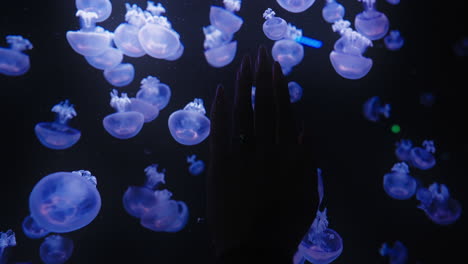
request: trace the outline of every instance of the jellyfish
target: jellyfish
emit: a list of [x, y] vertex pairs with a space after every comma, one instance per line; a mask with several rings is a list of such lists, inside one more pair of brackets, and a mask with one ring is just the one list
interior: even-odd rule
[[210, 11], [209, 17], [210, 21], [210, 24], [227, 35], [232, 35], [238, 31], [241, 27], [243, 23], [243, 19], [233, 13], [236, 11], [239, 11], [241, 6], [241, 0], [223, 0], [225, 8], [217, 6], [211, 6]]
[[40, 257], [42, 261], [46, 264], [62, 264], [66, 262], [70, 257], [73, 251], [74, 245], [72, 240], [66, 237], [59, 235], [51, 235], [46, 237], [40, 246]]
[[255, 110], [255, 98], [256, 90], [256, 86], [252, 86], [251, 93], [251, 97], [252, 109]]
[[158, 117], [159, 113], [159, 109], [155, 106], [148, 102], [147, 101], [136, 98], [130, 98], [131, 103], [127, 105], [126, 111], [134, 111], [143, 114], [145, 123], [148, 123], [152, 121]]
[[386, 0], [386, 2], [392, 5], [398, 5], [400, 2], [400, 0]]
[[425, 140], [422, 144], [424, 148], [419, 147], [415, 147], [411, 149], [410, 154], [410, 163], [412, 166], [422, 170], [427, 170], [435, 166], [436, 162], [435, 157], [432, 155], [435, 153], [436, 149], [433, 141]]
[[52, 149], [61, 150], [69, 148], [78, 142], [81, 136], [81, 132], [67, 125], [68, 121], [77, 115], [73, 105], [69, 104], [69, 100], [65, 100], [57, 104], [52, 107], [51, 111], [56, 113], [56, 118], [54, 122], [41, 122], [37, 124], [34, 129], [35, 133], [41, 144], [48, 148]]
[[106, 80], [112, 85], [116, 87], [121, 87], [125, 86], [129, 84], [133, 81], [135, 73], [135, 70], [133, 65], [129, 63], [121, 63], [116, 66], [112, 68], [104, 69], [103, 74]]
[[140, 29], [146, 24], [145, 12], [139, 7], [135, 4], [131, 5], [127, 3], [125, 4], [126, 10], [125, 19], [127, 23], [121, 23], [114, 31], [114, 42], [118, 49], [122, 51], [126, 55], [130, 57], [140, 57], [146, 54], [138, 38], [138, 34]]
[[100, 55], [106, 51], [111, 45], [113, 34], [105, 30], [101, 27], [95, 25], [96, 21], [98, 17], [97, 13], [93, 12], [87, 12], [83, 10], [77, 10], [76, 16], [80, 17], [81, 25], [81, 29], [77, 31], [67, 31], [66, 36], [68, 42], [74, 51], [84, 56], [96, 56]]
[[132, 186], [128, 187], [123, 196], [123, 204], [124, 208], [130, 215], [134, 217], [139, 218], [144, 214], [148, 212], [151, 208], [155, 206], [158, 201], [155, 193], [155, 189], [161, 184], [165, 184], [165, 170], [158, 172], [158, 164], [153, 164], [145, 168], [146, 180], [144, 186]]
[[9, 246], [10, 247], [16, 246], [16, 239], [15, 234], [12, 230], [8, 230], [5, 232], [0, 232], [0, 264], [6, 264], [7, 262], [6, 250]]
[[400, 31], [396, 30], [391, 30], [388, 35], [384, 38], [384, 43], [387, 49], [391, 50], [393, 51], [398, 50], [403, 46], [404, 42], [404, 38], [401, 36]]
[[330, 60], [336, 72], [342, 77], [353, 80], [362, 78], [369, 72], [373, 64], [372, 59], [365, 57], [362, 55], [369, 46], [372, 46], [372, 42], [368, 38], [349, 28], [351, 22], [344, 20], [337, 20], [332, 27], [333, 31], [337, 31], [341, 34], [341, 38], [335, 42], [334, 49], [330, 54]]
[[34, 187], [29, 198], [29, 207], [31, 216], [36, 222], [40, 226], [51, 232], [60, 233], [70, 232], [81, 228], [89, 224], [97, 215], [101, 207], [101, 198], [96, 186], [97, 182], [95, 177], [89, 171], [83, 170], [68, 172], [58, 172], [50, 174], [42, 178]]
[[395, 241], [393, 245], [393, 247], [389, 247], [387, 243], [384, 243], [380, 249], [379, 252], [381, 256], [388, 256], [390, 261], [390, 264], [405, 264], [407, 263], [408, 255], [408, 251], [406, 247], [399, 241]]
[[88, 12], [93, 12], [97, 14], [96, 22], [101, 22], [106, 20], [110, 15], [112, 11], [112, 5], [110, 1], [108, 0], [76, 0], [75, 2], [77, 10], [82, 10]]
[[195, 98], [193, 102], [188, 103], [183, 109], [173, 112], [170, 116], [168, 122], [168, 126], [171, 134], [174, 139], [179, 143], [185, 145], [194, 145], [198, 144], [207, 138], [210, 133], [210, 120], [205, 116], [206, 112], [203, 103], [203, 99]]
[[283, 38], [287, 33], [288, 27], [287, 23], [284, 19], [275, 16], [276, 13], [270, 8], [268, 8], [263, 14], [263, 18], [265, 18], [265, 22], [263, 24], [263, 31], [266, 37], [272, 40], [279, 40]]
[[205, 50], [204, 54], [207, 61], [211, 66], [218, 68], [223, 67], [231, 63], [236, 55], [237, 47], [237, 41], [232, 41], [232, 35], [227, 35], [215, 27], [211, 25], [203, 28], [203, 32], [205, 36], [204, 45]]
[[385, 118], [389, 118], [391, 108], [389, 104], [382, 105], [382, 104], [379, 97], [378, 96], [374, 96], [369, 99], [364, 103], [363, 108], [363, 113], [366, 119], [373, 122], [376, 122], [380, 120], [380, 116], [384, 116]]
[[404, 162], [400, 162], [402, 163], [397, 163], [392, 167], [391, 172], [384, 175], [383, 184], [385, 192], [391, 197], [395, 199], [401, 200], [405, 200], [411, 198], [415, 194], [416, 190], [417, 184], [415, 179], [409, 175], [409, 170], [408, 165]]
[[345, 8], [339, 3], [335, 0], [326, 0], [326, 3], [322, 10], [322, 16], [325, 21], [329, 23], [333, 23], [336, 21], [343, 19], [345, 12]]
[[181, 42], [178, 49], [174, 54], [168, 56], [168, 57], [165, 58], [165, 60], [170, 61], [174, 61], [178, 59], [183, 55], [184, 50], [184, 46]]
[[136, 98], [150, 103], [155, 106], [160, 110], [164, 109], [167, 105], [170, 99], [171, 95], [171, 91], [170, 87], [166, 84], [160, 82], [159, 78], [152, 76], [147, 76], [146, 78], [142, 79], [140, 89], [136, 94]]
[[9, 45], [9, 48], [4, 48], [0, 47], [0, 73], [5, 75], [12, 76], [19, 76], [25, 74], [30, 68], [30, 61], [29, 56], [23, 53], [22, 51], [27, 50], [32, 50], [33, 46], [30, 41], [18, 35], [6, 35], [6, 40]]
[[205, 167], [205, 165], [203, 161], [201, 160], [197, 160], [196, 161], [197, 157], [196, 155], [190, 155], [192, 156], [187, 156], [186, 162], [190, 164], [190, 165], [188, 169], [190, 173], [191, 174], [195, 176], [199, 175], [204, 171]]
[[108, 49], [103, 53], [97, 56], [85, 56], [85, 58], [90, 65], [97, 69], [102, 70], [111, 69], [122, 63], [123, 58], [123, 54], [122, 51], [116, 48], [112, 47], [108, 47]]
[[290, 12], [295, 13], [299, 13], [304, 11], [314, 4], [315, 0], [276, 0], [279, 5], [284, 9]]
[[22, 223], [22, 227], [24, 234], [28, 237], [32, 239], [38, 239], [47, 236], [50, 232], [44, 228], [38, 225], [36, 221], [30, 215], [26, 217], [25, 218]]
[[121, 97], [118, 96], [118, 93], [114, 88], [110, 94], [111, 98], [110, 104], [117, 112], [106, 116], [103, 120], [103, 125], [106, 131], [111, 135], [116, 138], [121, 139], [126, 139], [131, 138], [137, 135], [140, 131], [143, 126], [144, 122], [144, 115], [139, 112], [133, 111], [126, 111], [128, 106], [131, 102], [126, 93], [122, 93]]
[[296, 82], [291, 81], [291, 82], [288, 83], [288, 86], [290, 98], [290, 102], [293, 103], [297, 102], [298, 101], [302, 98], [303, 90], [301, 86]]
[[389, 21], [385, 14], [376, 10], [376, 0], [357, 0], [363, 2], [364, 7], [364, 11], [356, 15], [354, 23], [357, 31], [364, 36], [370, 40], [377, 40], [383, 38], [387, 33], [389, 29]]
[[402, 140], [396, 143], [396, 145], [395, 154], [400, 161], [405, 161], [409, 162], [410, 160], [410, 153], [413, 146], [412, 141], [408, 139], [402, 139]]
[[299, 64], [302, 60], [304, 56], [304, 50], [302, 45], [293, 40], [289, 39], [282, 39], [275, 42], [272, 48], [272, 56], [274, 60], [278, 62], [281, 66], [284, 75], [288, 75], [291, 71], [293, 67]]
[[459, 219], [462, 210], [461, 205], [458, 201], [452, 198], [446, 185], [437, 183], [435, 182], [427, 188], [422, 187], [417, 190], [416, 197], [420, 204], [418, 208], [424, 211], [427, 216], [435, 223], [441, 225], [447, 225], [451, 224], [455, 222]]

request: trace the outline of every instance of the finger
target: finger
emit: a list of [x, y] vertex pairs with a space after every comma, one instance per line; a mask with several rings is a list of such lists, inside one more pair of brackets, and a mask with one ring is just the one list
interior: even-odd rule
[[251, 101], [252, 93], [252, 86], [253, 82], [250, 58], [247, 54], [243, 59], [239, 70], [237, 74], [235, 89], [235, 96], [233, 120], [233, 145], [241, 145], [243, 146], [252, 145], [254, 137], [252, 99]]

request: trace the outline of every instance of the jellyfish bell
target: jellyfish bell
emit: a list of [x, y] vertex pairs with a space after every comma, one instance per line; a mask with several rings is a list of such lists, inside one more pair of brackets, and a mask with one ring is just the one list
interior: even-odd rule
[[276, 0], [279, 5], [286, 10], [293, 13], [298, 13], [303, 12], [313, 5], [315, 2], [315, 0]]
[[326, 0], [326, 3], [322, 10], [322, 16], [326, 22], [331, 23], [332, 23], [343, 18], [345, 13], [345, 8], [339, 3], [335, 1], [337, 0]]
[[363, 113], [366, 119], [373, 122], [376, 122], [380, 120], [380, 116], [383, 116], [387, 118], [390, 116], [390, 105], [387, 104], [385, 105], [382, 104], [380, 98], [377, 96], [373, 96], [366, 101], [363, 106]]
[[135, 74], [135, 69], [133, 65], [129, 63], [121, 63], [116, 66], [112, 68], [108, 68], [103, 71], [103, 74], [107, 82], [116, 87], [121, 87], [125, 86], [129, 84], [133, 81]]
[[232, 35], [238, 31], [241, 27], [243, 23], [243, 19], [233, 13], [229, 11], [224, 8], [216, 6], [211, 6], [210, 11], [209, 17], [211, 25], [215, 26], [217, 28], [223, 32], [228, 35]]
[[391, 172], [384, 175], [383, 184], [385, 192], [391, 197], [395, 199], [401, 200], [405, 200], [410, 198], [416, 193], [417, 183], [415, 179], [409, 175], [408, 166], [404, 163], [398, 163], [394, 165]]
[[97, 56], [85, 56], [86, 61], [92, 66], [97, 69], [102, 70], [110, 69], [115, 67], [121, 63], [123, 59], [123, 53], [118, 49], [113, 47], [109, 47], [105, 52]]
[[58, 235], [51, 235], [47, 237], [42, 243], [40, 247], [40, 257], [42, 261], [46, 264], [63, 264], [69, 259], [72, 254], [74, 246], [73, 242], [71, 239]]
[[184, 228], [187, 222], [188, 218], [188, 207], [184, 202], [180, 201], [170, 200], [159, 202], [155, 207], [154, 207], [147, 213], [142, 216], [140, 222], [142, 226], [153, 231], [162, 232], [177, 232]]
[[365, 10], [362, 12], [356, 15], [354, 22], [356, 29], [359, 33], [371, 40], [377, 40], [383, 38], [387, 33], [389, 29], [389, 20], [385, 14], [376, 10], [375, 5], [376, 0], [362, 0]]
[[410, 157], [411, 165], [422, 170], [427, 170], [435, 166], [436, 162], [436, 160], [432, 153], [431, 153], [425, 149], [420, 147], [415, 147], [411, 149], [410, 153]]
[[4, 48], [0, 47], [0, 73], [9, 76], [19, 76], [24, 74], [29, 71], [30, 67], [30, 61], [29, 56], [23, 53], [24, 50], [29, 50], [33, 48], [33, 45], [26, 39], [21, 36], [13, 35], [9, 35], [6, 37], [7, 43], [11, 46], [8, 48]]
[[212, 66], [218, 68], [223, 67], [229, 64], [233, 61], [236, 54], [237, 48], [237, 41], [232, 41], [232, 42], [222, 45], [221, 46], [209, 49], [204, 52], [205, 57], [208, 63]]
[[171, 56], [177, 52], [181, 44], [179, 39], [179, 35], [173, 30], [162, 25], [152, 23], [148, 23], [139, 30], [138, 37], [141, 45], [143, 49], [149, 56], [160, 59], [164, 59]]
[[304, 56], [304, 49], [302, 45], [293, 40], [289, 39], [282, 39], [275, 42], [272, 48], [272, 56], [275, 61], [278, 61], [282, 68], [289, 69], [295, 66], [301, 62]]
[[29, 215], [30, 216], [25, 217], [25, 218], [22, 223], [22, 228], [25, 235], [29, 238], [34, 239], [38, 239], [47, 236], [50, 232], [44, 228], [38, 225], [36, 221]]
[[137, 93], [135, 98], [148, 102], [156, 107], [161, 110], [167, 106], [171, 97], [171, 91], [170, 87], [166, 84], [160, 82], [158, 78], [152, 76], [148, 76], [141, 81], [141, 86], [139, 91]]
[[101, 22], [106, 20], [110, 15], [112, 11], [112, 5], [110, 1], [108, 0], [76, 0], [75, 2], [77, 10], [83, 10], [87, 12], [93, 12], [97, 14], [96, 22]]
[[327, 264], [335, 260], [339, 256], [341, 255], [343, 249], [343, 245], [341, 236], [335, 231], [331, 229], [327, 228], [323, 232], [320, 238], [320, 244], [316, 243], [310, 240], [308, 234], [305, 236], [299, 245], [298, 252], [302, 254], [304, 258], [312, 263], [317, 264]]
[[127, 111], [134, 111], [143, 114], [144, 118], [144, 122], [147, 123], [152, 121], [158, 117], [159, 113], [159, 109], [155, 106], [150, 103], [140, 99], [134, 98], [130, 98], [131, 103], [127, 106]]

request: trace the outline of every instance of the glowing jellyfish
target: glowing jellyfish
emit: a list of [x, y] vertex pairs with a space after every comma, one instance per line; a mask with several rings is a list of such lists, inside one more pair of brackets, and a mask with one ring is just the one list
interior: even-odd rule
[[122, 93], [121, 97], [118, 96], [118, 93], [115, 89], [110, 93], [111, 97], [110, 105], [117, 110], [117, 112], [106, 116], [103, 120], [103, 125], [106, 131], [111, 135], [116, 138], [121, 139], [126, 139], [131, 138], [137, 135], [140, 131], [143, 126], [144, 122], [144, 115], [139, 112], [133, 111], [126, 111], [128, 106], [131, 102], [126, 93]]
[[29, 215], [30, 216], [25, 217], [25, 218], [22, 223], [22, 227], [24, 234], [28, 237], [32, 239], [38, 239], [43, 237], [49, 234], [50, 232], [44, 228], [38, 225], [34, 219]]
[[51, 111], [56, 113], [56, 120], [53, 122], [41, 122], [36, 125], [34, 129], [37, 137], [42, 145], [51, 149], [55, 149], [59, 150], [66, 149], [72, 146], [77, 143], [81, 136], [81, 132], [67, 125], [68, 121], [77, 115], [73, 105], [69, 104], [69, 100], [65, 100], [54, 106]]
[[165, 58], [165, 60], [170, 61], [174, 61], [178, 59], [183, 55], [184, 50], [184, 46], [181, 42], [178, 49], [174, 54], [168, 56], [168, 57]]
[[406, 247], [400, 241], [396, 241], [393, 245], [393, 247], [389, 247], [387, 243], [384, 243], [380, 249], [379, 252], [381, 256], [388, 256], [389, 258], [389, 263], [392, 264], [405, 264], [407, 263], [408, 255], [408, 251]]
[[204, 54], [207, 61], [211, 66], [219, 68], [227, 65], [232, 62], [236, 54], [237, 48], [237, 41], [232, 41], [232, 35], [227, 35], [215, 27], [211, 25], [203, 28], [203, 32], [205, 36], [204, 45], [205, 50]]
[[5, 75], [12, 76], [17, 76], [25, 74], [30, 68], [30, 61], [29, 56], [23, 53], [22, 51], [27, 50], [31, 50], [33, 47], [29, 40], [25, 39], [21, 36], [11, 35], [6, 36], [6, 40], [10, 47], [8, 48], [4, 48], [0, 47], [0, 73]]
[[5, 232], [0, 232], [0, 263], [2, 264], [6, 264], [7, 258], [5, 252], [8, 247], [11, 247], [16, 246], [16, 239], [15, 234], [12, 230], [8, 230]]
[[380, 120], [380, 116], [384, 116], [385, 118], [389, 118], [391, 108], [389, 104], [382, 105], [380, 98], [378, 96], [374, 96], [369, 99], [364, 103], [363, 108], [363, 113], [366, 119], [373, 122], [376, 122]]
[[122, 23], [115, 29], [114, 34], [114, 42], [118, 49], [122, 51], [126, 55], [130, 57], [140, 57], [146, 54], [139, 41], [138, 36], [139, 30], [146, 24], [146, 20], [144, 11], [139, 7], [136, 4], [132, 5], [125, 3], [126, 9], [125, 19], [128, 23]]
[[243, 19], [233, 13], [240, 10], [241, 4], [241, 0], [223, 0], [225, 8], [220, 7], [216, 6], [211, 6], [210, 11], [209, 17], [211, 25], [215, 27], [222, 32], [227, 35], [232, 35], [238, 31], [241, 27], [243, 23]]
[[140, 89], [137, 93], [136, 98], [150, 103], [155, 106], [160, 110], [166, 107], [170, 99], [171, 95], [171, 91], [170, 87], [166, 84], [160, 82], [160, 80], [156, 77], [150, 76], [145, 77], [147, 78], [142, 79]]
[[67, 31], [66, 36], [68, 42], [74, 51], [84, 56], [97, 56], [105, 52], [111, 45], [113, 34], [105, 30], [101, 27], [95, 25], [98, 15], [93, 12], [88, 12], [81, 10], [77, 10], [76, 16], [80, 17], [81, 25], [81, 29], [77, 31]]
[[190, 155], [192, 156], [187, 156], [186, 162], [190, 164], [190, 165], [188, 169], [190, 173], [191, 174], [195, 176], [200, 175], [205, 169], [205, 165], [203, 161], [201, 160], [197, 160], [196, 161], [197, 157], [196, 155]]
[[387, 33], [389, 29], [389, 21], [385, 14], [376, 10], [376, 0], [357, 0], [363, 2], [364, 7], [364, 11], [356, 15], [354, 23], [357, 31], [361, 34], [367, 38], [371, 40], [377, 40], [383, 38]]
[[118, 49], [113, 47], [109, 47], [105, 52], [97, 56], [85, 56], [85, 58], [90, 65], [97, 69], [102, 70], [111, 69], [115, 67], [121, 63], [123, 59], [123, 55], [122, 51]]
[[106, 80], [112, 85], [116, 87], [121, 87], [125, 86], [129, 84], [133, 81], [135, 73], [135, 70], [133, 65], [129, 63], [122, 63], [112, 68], [106, 69], [104, 70], [103, 74]]
[[58, 235], [52, 235], [47, 237], [46, 237], [40, 247], [40, 256], [42, 261], [46, 264], [63, 264], [69, 259], [72, 254], [74, 246], [73, 241], [68, 238]]
[[292, 81], [288, 83], [288, 87], [290, 98], [290, 102], [293, 103], [297, 102], [298, 101], [302, 98], [303, 90], [301, 86], [296, 82], [295, 82]]
[[181, 144], [186, 145], [194, 145], [198, 144], [207, 138], [210, 132], [210, 121], [205, 115], [206, 111], [203, 105], [203, 99], [195, 98], [193, 102], [188, 103], [183, 109], [173, 112], [170, 116], [168, 122], [168, 126], [171, 134], [174, 139]]
[[337, 31], [341, 34], [341, 38], [336, 43], [335, 41], [334, 49], [330, 54], [330, 60], [336, 72], [341, 76], [347, 79], [351, 79], [353, 80], [362, 78], [369, 72], [373, 64], [372, 59], [365, 57], [362, 55], [369, 46], [372, 46], [372, 42], [368, 38], [349, 28], [351, 22], [344, 20], [337, 20], [332, 27], [333, 31]]
[[402, 140], [396, 143], [396, 146], [395, 153], [397, 157], [400, 161], [405, 161], [409, 162], [411, 157], [410, 158], [410, 153], [413, 146], [412, 141], [408, 139], [402, 139]]
[[400, 3], [400, 0], [386, 0], [387, 3], [394, 5], [396, 5]]
[[251, 93], [251, 97], [252, 109], [255, 110], [255, 98], [256, 90], [256, 86], [252, 86]]
[[144, 186], [132, 186], [128, 187], [124, 194], [123, 199], [123, 204], [124, 208], [130, 215], [134, 217], [139, 218], [144, 214], [150, 211], [151, 208], [155, 206], [158, 201], [157, 197], [155, 194], [155, 188], [159, 186], [161, 183], [165, 183], [165, 171], [158, 172], [158, 164], [153, 164], [145, 168], [146, 180]]
[[134, 98], [130, 98], [131, 103], [127, 105], [126, 111], [135, 111], [140, 113], [143, 114], [144, 118], [144, 122], [147, 123], [152, 121], [158, 117], [159, 113], [159, 109], [155, 106], [148, 102], [140, 99]]
[[315, 0], [276, 0], [279, 5], [286, 10], [293, 13], [299, 13], [304, 11], [314, 4]]
[[108, 0], [76, 0], [75, 2], [77, 10], [82, 10], [88, 12], [93, 12], [97, 14], [96, 22], [101, 22], [107, 19], [110, 15], [112, 11], [112, 5], [110, 1]]
[[304, 56], [304, 50], [302, 45], [293, 40], [289, 39], [282, 39], [275, 42], [272, 48], [272, 56], [274, 60], [278, 62], [281, 66], [282, 70], [285, 75], [289, 74], [294, 66], [298, 65], [302, 60]]
[[435, 158], [432, 153], [435, 153], [436, 149], [433, 141], [424, 140], [422, 144], [424, 148], [419, 147], [415, 147], [411, 149], [410, 154], [410, 164], [415, 167], [422, 170], [427, 170], [435, 166], [436, 162]]
[[343, 19], [345, 12], [345, 8], [339, 3], [335, 0], [326, 0], [326, 3], [322, 10], [322, 15], [323, 19], [329, 23], [333, 23], [336, 21]]
[[34, 187], [29, 198], [29, 208], [31, 213], [31, 217], [36, 221], [38, 225], [51, 232], [62, 233], [70, 232], [81, 228], [89, 224], [97, 215], [101, 207], [101, 200], [100, 195], [96, 187], [97, 182], [95, 177], [89, 171], [82, 170], [70, 172], [58, 172], [50, 174], [41, 179]]
[[288, 27], [287, 23], [284, 19], [275, 16], [276, 13], [270, 8], [268, 8], [263, 14], [263, 18], [265, 18], [265, 22], [264, 22], [262, 27], [264, 33], [266, 37], [272, 40], [279, 40], [283, 38], [287, 33]]
[[423, 210], [430, 219], [435, 223], [441, 225], [448, 225], [453, 223], [458, 220], [461, 214], [462, 209], [460, 203], [456, 200], [451, 197], [448, 190], [447, 186], [443, 184], [433, 183], [427, 188], [422, 187], [417, 190], [416, 198], [422, 203], [417, 207]]
[[401, 200], [405, 200], [410, 198], [416, 193], [417, 184], [415, 179], [409, 175], [409, 169], [407, 163], [401, 162], [403, 163], [396, 163], [392, 168], [391, 172], [384, 175], [383, 184], [385, 192], [391, 197], [395, 199]]
[[398, 30], [391, 30], [388, 35], [384, 38], [384, 43], [387, 49], [395, 51], [396, 50], [398, 50], [403, 46], [404, 42], [404, 38], [403, 38]]

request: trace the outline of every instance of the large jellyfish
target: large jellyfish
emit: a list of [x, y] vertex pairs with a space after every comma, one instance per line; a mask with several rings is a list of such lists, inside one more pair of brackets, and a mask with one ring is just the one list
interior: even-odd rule
[[37, 137], [41, 143], [46, 147], [59, 150], [66, 149], [72, 146], [77, 143], [81, 136], [81, 132], [67, 125], [68, 121], [77, 115], [73, 105], [69, 104], [69, 100], [65, 100], [54, 106], [51, 111], [57, 114], [56, 120], [53, 122], [41, 122], [36, 125], [34, 129]]
[[326, 3], [322, 10], [322, 16], [326, 22], [330, 23], [334, 23], [336, 21], [343, 19], [345, 12], [345, 8], [339, 3], [335, 0], [326, 0]]
[[32, 239], [38, 239], [43, 237], [49, 234], [50, 232], [44, 228], [38, 225], [36, 221], [29, 215], [30, 216], [25, 217], [25, 218], [22, 223], [22, 227], [24, 234], [28, 237]]
[[122, 51], [126, 55], [130, 57], [140, 57], [146, 54], [145, 50], [142, 47], [138, 38], [138, 34], [141, 28], [146, 24], [146, 20], [144, 11], [139, 7], [135, 4], [131, 5], [127, 3], [125, 5], [127, 10], [125, 16], [126, 23], [121, 23], [114, 31], [114, 42], [118, 49]]
[[103, 53], [97, 56], [85, 56], [85, 58], [90, 65], [97, 69], [102, 70], [111, 69], [115, 67], [121, 63], [123, 59], [123, 55], [122, 51], [116, 48], [112, 47], [108, 47], [108, 49]]
[[31, 213], [31, 217], [36, 221], [38, 225], [52, 232], [61, 233], [70, 232], [81, 228], [89, 224], [98, 215], [101, 205], [101, 200], [100, 195], [96, 187], [97, 182], [95, 177], [89, 171], [83, 170], [70, 172], [58, 172], [50, 174], [41, 179], [34, 187], [29, 198], [29, 208]]
[[203, 99], [195, 98], [193, 102], [188, 103], [183, 109], [173, 112], [170, 116], [168, 122], [168, 126], [171, 134], [174, 139], [181, 144], [186, 145], [194, 145], [198, 144], [207, 138], [210, 132], [210, 120], [205, 116], [206, 112], [203, 103]]
[[297, 102], [302, 98], [303, 90], [301, 86], [296, 82], [291, 81], [291, 82], [288, 83], [288, 87], [290, 99], [290, 102], [293, 103]]
[[143, 114], [144, 118], [144, 122], [147, 123], [152, 121], [158, 117], [159, 113], [159, 109], [155, 106], [148, 102], [137, 98], [130, 98], [131, 103], [127, 105], [126, 110], [127, 111], [134, 111]]
[[306, 10], [315, 3], [315, 0], [276, 0], [279, 5], [286, 10], [293, 13], [298, 13], [302, 12]]
[[5, 232], [0, 232], [0, 264], [6, 264], [7, 262], [7, 257], [5, 253], [5, 252], [8, 247], [10, 247], [16, 246], [16, 239], [15, 234], [12, 230], [8, 230]]
[[197, 158], [197, 156], [193, 154], [194, 155], [188, 156], [187, 156], [186, 160], [190, 165], [188, 169], [190, 173], [191, 174], [195, 176], [199, 175], [203, 172], [205, 168], [205, 164], [204, 163], [202, 160], [196, 160]]
[[302, 45], [293, 40], [289, 39], [282, 39], [275, 42], [272, 48], [272, 56], [274, 60], [278, 62], [281, 66], [282, 70], [285, 75], [289, 74], [294, 66], [298, 65], [302, 60], [304, 56], [304, 50]]
[[76, 0], [75, 2], [77, 10], [82, 10], [88, 12], [93, 12], [97, 14], [96, 21], [97, 22], [101, 22], [107, 19], [110, 15], [112, 11], [112, 5], [110, 1], [108, 0]]
[[106, 131], [115, 138], [124, 139], [132, 138], [138, 134], [143, 126], [144, 122], [144, 115], [139, 112], [133, 111], [126, 111], [128, 106], [131, 102], [126, 93], [122, 93], [121, 97], [118, 96], [118, 93], [115, 89], [110, 93], [111, 97], [110, 105], [117, 110], [117, 112], [106, 116], [103, 120], [103, 125]]
[[72, 254], [74, 246], [73, 241], [70, 239], [60, 235], [52, 235], [47, 237], [46, 237], [40, 247], [40, 256], [42, 261], [46, 264], [63, 264], [69, 259]]
[[391, 108], [389, 104], [382, 105], [380, 98], [378, 96], [374, 96], [369, 99], [364, 103], [363, 108], [363, 113], [366, 119], [373, 122], [376, 122], [380, 120], [380, 116], [384, 116], [385, 118], [389, 118]]
[[396, 143], [395, 146], [396, 144], [395, 154], [400, 161], [404, 161], [409, 162], [411, 157], [410, 154], [411, 151], [413, 147], [412, 141], [408, 139], [402, 139], [402, 140]]
[[112, 68], [104, 69], [103, 74], [106, 80], [112, 85], [116, 87], [121, 87], [125, 86], [129, 84], [133, 81], [135, 74], [135, 70], [133, 65], [129, 63], [121, 63], [116, 66]]
[[422, 170], [426, 170], [430, 169], [435, 166], [436, 162], [435, 157], [432, 155], [435, 153], [436, 149], [433, 141], [425, 140], [424, 140], [422, 144], [424, 148], [419, 147], [415, 147], [411, 149], [410, 154], [410, 163], [412, 166]]
[[416, 198], [422, 203], [417, 207], [423, 210], [430, 219], [435, 223], [441, 225], [448, 225], [453, 223], [458, 220], [461, 214], [462, 209], [460, 203], [456, 200], [451, 197], [448, 189], [446, 185], [437, 183], [433, 183], [427, 188], [422, 187], [417, 190]]
[[231, 36], [238, 31], [241, 27], [243, 23], [243, 19], [233, 13], [236, 11], [239, 11], [241, 6], [241, 0], [223, 0], [225, 8], [217, 6], [211, 6], [210, 11], [209, 17], [211, 25], [215, 27], [226, 35]]
[[12, 76], [17, 76], [25, 74], [30, 68], [30, 61], [29, 56], [23, 53], [22, 51], [27, 50], [31, 50], [33, 47], [29, 40], [26, 39], [21, 36], [13, 35], [6, 36], [6, 40], [10, 47], [8, 48], [4, 48], [0, 47], [0, 73], [5, 75]]
[[150, 103], [155, 106], [160, 110], [166, 107], [170, 99], [171, 95], [171, 91], [170, 87], [166, 84], [160, 82], [160, 81], [157, 77], [149, 76], [143, 79], [142, 78], [140, 89], [136, 94], [136, 98]]
[[392, 264], [405, 264], [407, 263], [408, 255], [408, 251], [406, 247], [400, 241], [396, 241], [393, 245], [393, 247], [389, 247], [387, 243], [384, 243], [380, 249], [379, 252], [381, 256], [388, 256], [389, 258], [389, 263]]
[[407, 164], [403, 162], [399, 163], [396, 163], [392, 168], [391, 172], [384, 175], [383, 184], [385, 192], [391, 197], [395, 199], [401, 200], [405, 200], [410, 198], [416, 193], [417, 184], [415, 179], [409, 175], [409, 169]]
[[404, 38], [401, 36], [400, 31], [396, 30], [391, 30], [388, 35], [384, 38], [384, 43], [387, 49], [395, 51], [400, 49], [403, 46], [404, 42]]
[[228, 35], [224, 33], [215, 27], [211, 25], [203, 28], [204, 36], [205, 34], [204, 46], [205, 50], [204, 54], [207, 61], [211, 66], [219, 68], [227, 65], [232, 62], [235, 56], [237, 49], [237, 41], [232, 41], [232, 35]]
[[389, 21], [385, 14], [376, 10], [376, 0], [357, 0], [363, 2], [364, 7], [364, 11], [356, 15], [354, 23], [357, 31], [364, 36], [371, 40], [377, 40], [383, 38], [387, 33], [389, 29]]

